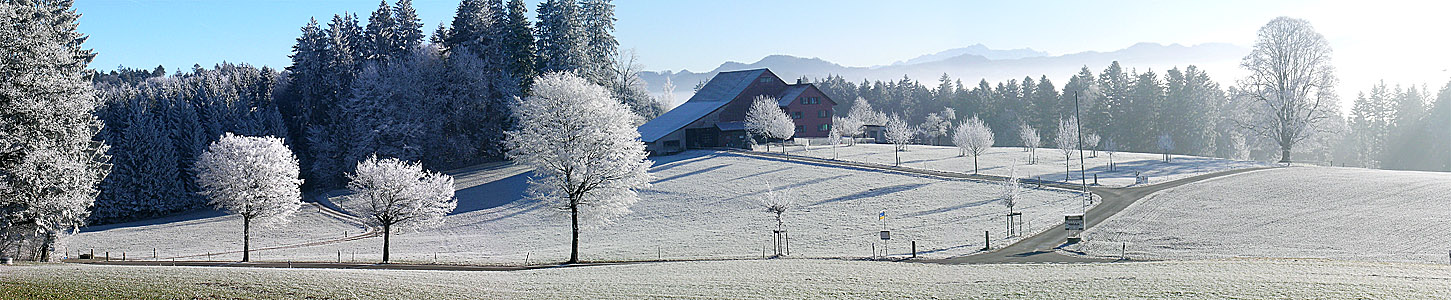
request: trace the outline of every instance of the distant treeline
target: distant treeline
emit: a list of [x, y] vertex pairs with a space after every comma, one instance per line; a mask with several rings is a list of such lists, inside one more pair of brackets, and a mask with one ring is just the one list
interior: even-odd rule
[[[1098, 148], [1125, 151], [1158, 153], [1158, 136], [1169, 135], [1177, 144], [1172, 153], [1227, 158], [1272, 161], [1279, 157], [1279, 148], [1273, 141], [1255, 136], [1243, 126], [1254, 104], [1238, 97], [1235, 87], [1223, 88], [1195, 65], [1163, 71], [1126, 69], [1115, 61], [1098, 73], [1085, 66], [1060, 87], [1042, 75], [992, 84], [985, 80], [969, 86], [944, 74], [933, 87], [905, 77], [896, 81], [864, 81], [855, 84], [837, 75], [815, 80], [819, 88], [838, 103], [836, 113], [845, 117], [855, 98], [862, 97], [874, 108], [886, 114], [899, 114], [911, 124], [923, 124], [932, 115], [951, 107], [955, 112], [954, 124], [976, 115], [993, 128], [998, 146], [1021, 146], [1018, 128], [1024, 124], [1034, 127], [1045, 139], [1057, 129], [1060, 118], [1073, 118], [1075, 95], [1085, 133], [1096, 133], [1104, 138]], [[1348, 116], [1339, 113], [1341, 108], [1328, 108], [1337, 114], [1315, 125], [1324, 130], [1295, 149], [1297, 160], [1323, 164], [1403, 169], [1451, 171], [1451, 83], [1434, 96], [1426, 87], [1389, 88], [1382, 82], [1357, 99]]]

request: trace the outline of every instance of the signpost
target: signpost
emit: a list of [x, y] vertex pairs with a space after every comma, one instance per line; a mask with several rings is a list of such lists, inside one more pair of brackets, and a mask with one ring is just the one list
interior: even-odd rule
[[883, 242], [882, 256], [886, 257], [888, 252], [887, 247], [887, 241], [891, 239], [890, 232], [886, 227], [885, 215], [885, 211], [879, 212], [879, 218], [882, 222], [882, 230], [879, 232], [880, 238]]
[[1065, 224], [1065, 230], [1072, 231], [1072, 234], [1067, 239], [1067, 243], [1078, 243], [1082, 239], [1078, 236], [1084, 229], [1085, 224], [1084, 222], [1084, 214], [1071, 214], [1065, 216], [1064, 226]]

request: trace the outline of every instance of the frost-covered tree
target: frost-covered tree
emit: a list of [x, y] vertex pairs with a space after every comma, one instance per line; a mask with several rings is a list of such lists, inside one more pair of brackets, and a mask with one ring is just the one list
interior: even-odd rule
[[887, 120], [884, 133], [886, 141], [894, 145], [894, 152], [895, 166], [900, 166], [901, 161], [899, 152], [906, 151], [906, 146], [917, 133], [917, 130], [906, 123], [899, 117], [894, 115]]
[[1036, 149], [1040, 146], [1042, 141], [1036, 129], [1035, 129], [1026, 123], [1022, 123], [1019, 127], [1019, 136], [1022, 143], [1026, 149], [1030, 154], [1028, 164], [1036, 164]]
[[58, 237], [82, 225], [96, 196], [95, 184], [107, 175], [105, 143], [92, 141], [102, 125], [94, 115], [98, 102], [91, 85], [86, 79], [87, 65], [95, 54], [81, 47], [88, 37], [76, 31], [78, 15], [71, 7], [72, 1], [0, 1], [0, 62], [0, 121], [0, 257], [18, 253], [22, 244], [28, 244], [38, 260], [48, 260]]
[[246, 137], [228, 133], [212, 144], [199, 158], [197, 164], [198, 172], [197, 181], [203, 192], [210, 200], [209, 204], [228, 213], [239, 215], [243, 221], [244, 249], [242, 261], [250, 261], [250, 230], [254, 221], [263, 226], [283, 223], [301, 207], [300, 186], [304, 180], [298, 178], [299, 172], [298, 161], [286, 147], [282, 139], [274, 137]]
[[517, 104], [513, 111], [518, 128], [508, 132], [505, 142], [509, 149], [509, 157], [519, 163], [533, 168], [535, 177], [530, 180], [529, 196], [569, 213], [571, 220], [572, 243], [569, 263], [578, 262], [578, 247], [581, 216], [588, 221], [608, 221], [611, 217], [629, 213], [629, 206], [640, 199], [636, 191], [649, 185], [647, 152], [632, 121], [637, 117], [623, 105], [611, 99], [606, 89], [570, 73], [557, 72], [545, 74], [535, 80], [532, 95]]
[[391, 45], [399, 48], [401, 53], [405, 53], [417, 47], [422, 43], [424, 36], [422, 30], [423, 25], [412, 5], [411, 0], [398, 0], [393, 7], [394, 27], [393, 31], [396, 39]]
[[364, 30], [364, 36], [365, 40], [359, 50], [364, 52], [363, 56], [367, 59], [377, 61], [385, 61], [404, 52], [407, 46], [396, 44], [402, 40], [398, 37], [396, 19], [393, 12], [393, 8], [388, 5], [386, 1], [380, 1], [379, 8], [372, 13]]
[[780, 108], [778, 99], [763, 95], [755, 98], [748, 109], [744, 123], [745, 129], [755, 135], [763, 137], [767, 140], [767, 151], [769, 152], [769, 143], [773, 140], [783, 140], [782, 152], [785, 153], [784, 140], [792, 138], [795, 133], [794, 121]]
[[1317, 124], [1337, 113], [1329, 109], [1337, 101], [1334, 89], [1337, 81], [1331, 61], [1332, 50], [1327, 40], [1305, 20], [1279, 16], [1262, 27], [1250, 54], [1244, 58], [1241, 64], [1250, 74], [1239, 83], [1242, 96], [1249, 99], [1254, 113], [1253, 120], [1242, 120], [1242, 125], [1255, 134], [1274, 141], [1281, 149], [1280, 162], [1289, 164], [1291, 150], [1296, 144], [1309, 138], [1316, 132], [1324, 129]]
[[1171, 153], [1175, 148], [1175, 144], [1173, 139], [1171, 135], [1163, 134], [1158, 137], [1157, 145], [1159, 149], [1163, 154], [1165, 162], [1169, 162], [1171, 158]]
[[674, 94], [676, 89], [676, 87], [673, 82], [668, 76], [662, 84], [662, 96], [659, 101], [665, 107], [666, 111], [673, 109], [676, 105], [676, 99]]
[[[1009, 175], [999, 184], [999, 199], [1001, 203], [1008, 211], [1008, 216], [1012, 216], [1015, 208], [1019, 203], [1022, 196], [1025, 190], [1021, 182], [1020, 176], [1016, 172], [1017, 165], [1014, 165], [1009, 168]], [[1010, 223], [1008, 225], [1011, 232], [1012, 224]], [[1009, 219], [1010, 222], [1013, 220]]]
[[[837, 148], [843, 141], [843, 134], [841, 130], [833, 126], [829, 131], [827, 139], [828, 144], [832, 146], [833, 155], [833, 159], [837, 159]], [[833, 117], [834, 121], [841, 118], [839, 117]]]
[[519, 89], [522, 94], [527, 94], [528, 88], [532, 79], [536, 75], [535, 64], [536, 60], [535, 49], [535, 40], [532, 26], [527, 14], [527, 7], [522, 0], [511, 0], [506, 4], [507, 10], [504, 20], [502, 41], [504, 50], [504, 56], [506, 69], [509, 74], [520, 81]]
[[927, 137], [932, 141], [932, 145], [938, 145], [941, 137], [947, 136], [951, 133], [953, 122], [956, 118], [955, 113], [951, 108], [947, 108], [941, 112], [936, 112], [928, 114], [921, 127]]
[[1057, 131], [1054, 137], [1054, 144], [1065, 156], [1065, 180], [1066, 182], [1071, 174], [1072, 155], [1078, 148], [1080, 138], [1078, 132], [1078, 121], [1073, 116], [1065, 119], [1060, 118]]
[[1099, 144], [1101, 140], [1101, 136], [1095, 133], [1088, 133], [1083, 135], [1083, 147], [1087, 149], [1091, 150], [1089, 157], [1096, 157], [1098, 150]]
[[365, 204], [359, 212], [368, 224], [382, 227], [384, 235], [383, 256], [383, 263], [389, 262], [389, 243], [392, 230], [396, 227], [403, 228], [422, 229], [434, 227], [441, 224], [445, 216], [456, 208], [457, 200], [454, 196], [453, 180], [451, 176], [425, 170], [418, 162], [407, 162], [392, 158], [379, 159], [374, 155], [356, 165], [356, 171], [348, 176], [350, 180], [348, 187], [353, 194], [348, 197]]
[[638, 57], [634, 48], [618, 52], [619, 57], [608, 60], [614, 64], [608, 67], [604, 83], [603, 84], [611, 88], [613, 96], [619, 101], [626, 104], [637, 115], [643, 117], [638, 121], [641, 124], [662, 114], [667, 110], [666, 104], [650, 96], [646, 88], [646, 84], [639, 75], [645, 67], [638, 62]]
[[[632, 74], [620, 74], [616, 71], [618, 63], [617, 56], [622, 54], [618, 48], [619, 44], [613, 35], [614, 29], [614, 4], [609, 0], [580, 0], [579, 5], [579, 23], [584, 56], [584, 64], [581, 73], [598, 84], [602, 84], [610, 78], [618, 78], [622, 76], [635, 76]], [[645, 115], [647, 119], [654, 116]]]
[[989, 126], [983, 121], [974, 116], [958, 126], [953, 135], [953, 141], [960, 151], [960, 157], [970, 153], [973, 157], [974, 167], [974, 174], [978, 174], [978, 159], [980, 155], [985, 153], [994, 145], [994, 134]]
[[584, 28], [581, 24], [581, 8], [574, 0], [547, 0], [540, 3], [536, 11], [539, 20], [537, 24], [535, 36], [537, 64], [536, 70], [540, 72], [575, 71], [585, 67], [589, 62], [586, 52], [588, 40]]
[[758, 201], [766, 213], [771, 214], [774, 218], [776, 227], [775, 230], [775, 255], [779, 256], [783, 254], [784, 243], [782, 234], [785, 232], [784, 218], [784, 214], [794, 207], [793, 199], [782, 192], [769, 188], [761, 194]]

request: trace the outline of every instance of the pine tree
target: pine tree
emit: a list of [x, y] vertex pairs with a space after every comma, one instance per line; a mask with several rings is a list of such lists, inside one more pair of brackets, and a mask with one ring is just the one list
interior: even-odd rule
[[[33, 240], [40, 260], [49, 260], [57, 235], [73, 230], [82, 225], [96, 196], [95, 184], [105, 176], [105, 144], [92, 141], [101, 125], [93, 114], [99, 104], [90, 83], [84, 76], [91, 73], [86, 67], [95, 54], [81, 47], [88, 37], [76, 31], [78, 15], [71, 7], [72, 1], [6, 1], [0, 4], [0, 54], [0, 108], [0, 234], [0, 246], [11, 246], [22, 240]], [[15, 248], [3, 247], [0, 252]]]
[[537, 72], [544, 73], [558, 71], [576, 71], [586, 66], [585, 47], [585, 37], [582, 29], [579, 6], [571, 0], [547, 0], [539, 4], [537, 11], [539, 21], [536, 30]]
[[386, 61], [401, 54], [406, 48], [405, 44], [400, 44], [401, 39], [396, 31], [398, 26], [391, 7], [384, 1], [380, 1], [379, 8], [370, 15], [364, 33], [366, 41], [362, 45], [362, 49], [355, 49], [362, 52], [365, 59], [373, 61]]
[[424, 37], [422, 31], [423, 25], [415, 10], [412, 5], [411, 0], [398, 0], [395, 4], [393, 11], [394, 15], [394, 32], [396, 39], [393, 43], [393, 45], [400, 48], [400, 55], [405, 54], [412, 49], [416, 48], [421, 45]]
[[534, 76], [538, 74], [535, 70], [535, 41], [530, 21], [527, 16], [527, 8], [522, 0], [510, 0], [507, 5], [507, 11], [503, 27], [503, 46], [507, 73], [520, 80], [519, 86], [520, 94], [526, 94]]
[[615, 59], [618, 52], [618, 43], [613, 35], [615, 18], [614, 17], [614, 6], [610, 0], [582, 0], [579, 7], [580, 11], [580, 22], [585, 57], [581, 72], [597, 84], [603, 85], [614, 77], [627, 75], [614, 74]]

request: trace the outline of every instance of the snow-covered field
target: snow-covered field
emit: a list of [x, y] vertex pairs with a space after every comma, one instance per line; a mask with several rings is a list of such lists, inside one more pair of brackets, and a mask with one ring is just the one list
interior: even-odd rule
[[[242, 219], [235, 215], [228, 215], [217, 211], [201, 210], [157, 219], [82, 228], [82, 232], [66, 239], [61, 247], [73, 256], [79, 251], [88, 253], [93, 249], [98, 257], [109, 251], [112, 258], [122, 258], [123, 252], [127, 259], [153, 259], [153, 249], [157, 258], [194, 255], [242, 250]], [[314, 205], [304, 204], [287, 224], [275, 226], [253, 226], [251, 243], [254, 249], [335, 239], [364, 232], [366, 228], [361, 224], [324, 213]], [[269, 257], [272, 251], [254, 251], [252, 259], [269, 260], [278, 260], [284, 257]], [[241, 254], [216, 255], [213, 259], [240, 259]], [[203, 257], [186, 258], [190, 260], [207, 259]]]
[[655, 263], [500, 272], [424, 271], [101, 266], [65, 264], [0, 268], [0, 298], [148, 298], [193, 299], [237, 298], [258, 299], [634, 299], [657, 298], [804, 299], [1040, 299], [1053, 298], [1092, 299], [1117, 298], [1156, 299], [1172, 298], [1187, 299], [1443, 299], [1451, 296], [1451, 285], [1446, 284], [1446, 274], [1451, 274], [1451, 266], [1437, 265], [1304, 260], [1268, 260], [1264, 259], [1088, 264], [947, 265], [880, 262], [784, 259], [764, 260]]
[[[1136, 173], [1148, 176], [1150, 184], [1195, 176], [1219, 171], [1264, 166], [1269, 164], [1250, 161], [1238, 161], [1225, 159], [1174, 155], [1170, 162], [1164, 162], [1161, 154], [1117, 152], [1111, 156], [1116, 168], [1109, 170], [1110, 154], [1100, 151], [1096, 156], [1090, 151], [1085, 151], [1088, 156], [1083, 161], [1086, 166], [1085, 175], [1091, 184], [1096, 174], [1099, 185], [1120, 187], [1134, 185]], [[1078, 153], [1073, 153], [1070, 162], [1072, 171], [1065, 177], [1065, 156], [1061, 150], [1052, 148], [1040, 148], [1036, 150], [1037, 164], [1028, 164], [1030, 153], [1019, 147], [994, 147], [977, 159], [980, 174], [1007, 176], [1014, 165], [1020, 177], [1062, 182], [1066, 178], [1077, 184], [1080, 178]], [[970, 155], [959, 157], [957, 147], [945, 146], [908, 145], [906, 151], [899, 153], [903, 167], [972, 174], [973, 170], [973, 159]], [[835, 159], [886, 165], [894, 165], [893, 145], [882, 144], [859, 143], [852, 146], [836, 146]], [[797, 146], [787, 146], [787, 153], [829, 159], [833, 159], [833, 148], [828, 145]], [[779, 152], [780, 148], [773, 146], [771, 151]], [[766, 149], [762, 145], [758, 150]]]
[[1451, 179], [1451, 173], [1393, 171], [1326, 167], [1292, 167], [1257, 171], [1190, 184], [1163, 191], [1140, 200], [1113, 217], [1085, 232], [1086, 242], [1081, 249], [1092, 255], [1118, 257], [1125, 246], [1129, 258], [1188, 259], [1234, 257], [1289, 257], [1437, 263], [1447, 263], [1451, 256]]
[[[784, 215], [791, 236], [791, 257], [866, 257], [882, 245], [877, 235], [882, 226], [877, 214], [885, 210], [893, 240], [887, 245], [893, 255], [907, 255], [914, 240], [922, 257], [947, 257], [973, 253], [983, 247], [983, 231], [991, 231], [994, 247], [1012, 242], [1003, 238], [1005, 208], [996, 200], [999, 188], [993, 183], [920, 176], [753, 157], [715, 151], [692, 151], [676, 155], [653, 158], [653, 186], [641, 192], [642, 199], [632, 207], [634, 212], [610, 223], [581, 231], [581, 260], [632, 260], [760, 257], [775, 223], [755, 199], [769, 187], [796, 199], [797, 206]], [[527, 184], [528, 170], [515, 166], [493, 166], [455, 172], [459, 206], [442, 227], [416, 232], [394, 232], [392, 254], [395, 261], [435, 262], [472, 264], [514, 264], [562, 261], [569, 255], [568, 216], [534, 201], [521, 199]], [[149, 250], [153, 247], [188, 253], [239, 249], [238, 223], [226, 216], [185, 221], [196, 226], [183, 229], [165, 227], [171, 223], [97, 231], [76, 237], [76, 245], [122, 244]], [[377, 260], [381, 255], [381, 237], [315, 247], [263, 251], [261, 260], [335, 260], [341, 250], [344, 260]], [[1017, 209], [1029, 218], [1029, 232], [1044, 231], [1061, 219], [1062, 213], [1079, 210], [1079, 201], [1070, 193], [1036, 190], [1028, 192]], [[298, 216], [300, 236], [327, 236], [340, 234], [340, 230], [314, 225], [304, 216]], [[334, 198], [344, 208], [357, 204]]]

